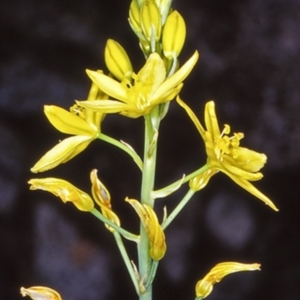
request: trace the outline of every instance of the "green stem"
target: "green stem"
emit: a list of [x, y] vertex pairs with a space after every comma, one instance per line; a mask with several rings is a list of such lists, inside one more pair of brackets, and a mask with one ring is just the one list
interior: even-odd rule
[[139, 286], [135, 271], [134, 271], [133, 267], [129, 258], [123, 242], [121, 237], [119, 233], [115, 231], [114, 233], [113, 233], [118, 247], [124, 262], [126, 266], [132, 281], [135, 288], [137, 294], [139, 294]]
[[105, 217], [104, 217], [102, 213], [97, 210], [98, 209], [93, 208], [93, 209], [91, 212], [93, 215], [104, 223], [110, 226], [114, 229], [125, 238], [128, 240], [134, 241], [134, 242], [138, 243], [139, 241], [139, 236], [133, 234], [120, 227]]
[[147, 288], [150, 284], [151, 286], [155, 277], [156, 273], [159, 263], [159, 261], [153, 261], [152, 266], [151, 264], [151, 269], [149, 275], [149, 279], [148, 279], [145, 287]]
[[161, 189], [153, 191], [154, 198], [160, 198], [159, 196], [160, 194], [164, 194], [164, 191], [171, 190], [174, 188], [176, 190], [179, 185], [185, 183], [189, 181], [193, 178], [203, 173], [209, 169], [209, 165], [207, 164], [205, 164], [205, 165], [193, 172], [187, 175], [171, 184]]
[[[159, 123], [159, 108], [157, 105], [150, 114], [145, 116], [144, 158], [144, 163], [142, 176], [141, 199], [141, 203], [146, 204], [152, 207], [154, 206], [154, 199], [152, 193], [154, 187], [155, 175], [156, 162], [157, 142]], [[152, 284], [151, 284], [145, 288], [144, 283], [149, 279], [149, 275], [151, 267], [151, 258], [149, 254], [149, 240], [145, 230], [142, 224], [140, 226], [140, 241], [138, 245], [138, 249], [139, 271], [141, 280], [140, 285], [140, 300], [152, 300]]]
[[123, 142], [121, 142], [117, 140], [102, 133], [101, 132], [98, 138], [101, 140], [103, 140], [119, 148], [124, 151], [131, 156], [141, 171], [142, 169], [143, 171], [143, 163], [141, 160], [141, 159], [131, 146]]
[[189, 201], [191, 199], [195, 192], [191, 189], [189, 189], [189, 190], [182, 200], [179, 203], [172, 212], [166, 219], [162, 224], [161, 226], [164, 231], [168, 226], [175, 218]]

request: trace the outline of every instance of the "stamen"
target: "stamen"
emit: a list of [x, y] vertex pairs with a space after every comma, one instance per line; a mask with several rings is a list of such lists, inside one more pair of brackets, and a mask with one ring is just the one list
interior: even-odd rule
[[222, 139], [223, 135], [228, 135], [230, 132], [230, 127], [227, 123], [226, 125], [225, 123], [224, 128], [220, 136]]
[[85, 118], [85, 108], [81, 107], [76, 104], [71, 107], [70, 108], [70, 112], [82, 118]]

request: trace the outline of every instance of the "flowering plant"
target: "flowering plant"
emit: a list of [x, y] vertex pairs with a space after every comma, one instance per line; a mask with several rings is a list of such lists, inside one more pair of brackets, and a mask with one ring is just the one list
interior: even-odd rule
[[[106, 74], [101, 70], [87, 70], [87, 74], [91, 81], [91, 88], [86, 99], [78, 101], [72, 105], [69, 111], [56, 106], [44, 106], [44, 113], [54, 127], [61, 132], [72, 136], [61, 141], [43, 156], [30, 170], [35, 173], [44, 172], [69, 161], [86, 149], [91, 142], [99, 139], [114, 145], [127, 153], [141, 171], [140, 200], [125, 198], [126, 202], [131, 205], [140, 220], [140, 232], [135, 234], [122, 227], [121, 222], [122, 216], [118, 216], [113, 210], [110, 193], [97, 175], [97, 169], [92, 170], [90, 174], [91, 184], [91, 194], [86, 193], [65, 180], [51, 177], [30, 179], [29, 183], [32, 190], [42, 190], [50, 192], [65, 202], [72, 202], [79, 211], [90, 212], [101, 221], [114, 237], [131, 279], [138, 298], [142, 300], [152, 300], [152, 288], [159, 262], [167, 254], [167, 239], [165, 230], [195, 194], [204, 188], [209, 182], [211, 177], [221, 172], [228, 176], [241, 187], [276, 211], [278, 210], [274, 203], [250, 182], [262, 179], [261, 170], [267, 159], [265, 155], [240, 146], [244, 134], [239, 132], [230, 136], [230, 126], [226, 124], [221, 132], [220, 130], [213, 100], [206, 103], [204, 113], [205, 128], [190, 107], [179, 96], [184, 80], [190, 75], [200, 56], [196, 50], [187, 61], [181, 65], [178, 58], [184, 45], [186, 34], [185, 21], [178, 11], [172, 9], [172, 0], [132, 0], [129, 10], [129, 24], [136, 35], [145, 58], [145, 65], [135, 74], [129, 56], [121, 45], [112, 39], [108, 39], [104, 52], [106, 65], [110, 73]], [[160, 189], [154, 187], [160, 123], [165, 119], [170, 105], [179, 104], [191, 119], [203, 140], [207, 159], [202, 167], [195, 166], [195, 171]], [[144, 152], [141, 158], [129, 144], [118, 141], [102, 132], [101, 125], [105, 117], [109, 120], [110, 114], [118, 114], [122, 117], [144, 118]], [[260, 264], [256, 263], [247, 264], [235, 262], [224, 262], [218, 264], [209, 271], [206, 276], [198, 281], [195, 288], [195, 296], [198, 300], [206, 298], [212, 292], [214, 284], [221, 281], [223, 277], [234, 272], [260, 270]], [[170, 214], [165, 213], [161, 222], [156, 215], [155, 206], [156, 199], [166, 197], [182, 187], [185, 183], [189, 183], [189, 190]], [[28, 288], [21, 288], [21, 294], [36, 300], [42, 299], [46, 300], [61, 299], [59, 293], [47, 287], [35, 286]], [[130, 240], [137, 245], [138, 261], [132, 261], [129, 257], [122, 239]]]

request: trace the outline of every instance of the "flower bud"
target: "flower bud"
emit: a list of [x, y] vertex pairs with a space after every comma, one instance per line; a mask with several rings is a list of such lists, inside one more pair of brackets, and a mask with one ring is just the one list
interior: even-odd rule
[[30, 190], [42, 190], [47, 191], [51, 193], [60, 198], [64, 203], [68, 202], [72, 202], [79, 210], [88, 212], [94, 208], [94, 203], [90, 196], [76, 187], [70, 183], [64, 180], [56, 178], [44, 178], [42, 179], [32, 179], [27, 183], [31, 184]]
[[105, 49], [105, 60], [107, 67], [112, 74], [119, 80], [121, 81], [125, 78], [130, 79], [133, 71], [131, 63], [129, 58], [126, 52], [122, 46], [117, 42], [111, 39], [110, 38], [107, 42]]
[[142, 5], [140, 14], [140, 18], [142, 30], [147, 40], [152, 44], [153, 42], [157, 42], [160, 40], [161, 32], [161, 16], [158, 8], [154, 0], [145, 0]]
[[136, 33], [138, 37], [140, 33], [141, 34], [142, 30], [141, 32], [140, 15], [140, 9], [138, 5], [137, 1], [133, 0], [130, 5], [129, 14], [129, 21], [130, 25], [135, 33]]
[[21, 291], [20, 289], [21, 294], [23, 297], [28, 296], [32, 298], [30, 299], [37, 300], [62, 300], [61, 296], [55, 291], [54, 290], [47, 287], [38, 286], [34, 286], [34, 287], [27, 288], [21, 287]]
[[169, 14], [169, 13], [171, 6], [173, 0], [155, 0], [156, 3], [159, 9], [160, 13], [162, 17], [162, 25], [164, 25], [167, 17]]
[[185, 41], [186, 33], [186, 29], [185, 22], [181, 15], [175, 10], [168, 16], [165, 24], [163, 29], [162, 38], [162, 45], [164, 54], [166, 58], [170, 59], [174, 57], [174, 56], [178, 57], [183, 47]]

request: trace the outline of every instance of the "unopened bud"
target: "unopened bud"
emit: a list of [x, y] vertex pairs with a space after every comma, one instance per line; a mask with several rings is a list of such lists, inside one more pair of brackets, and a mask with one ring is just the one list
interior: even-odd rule
[[163, 29], [162, 38], [162, 45], [164, 54], [166, 58], [170, 59], [176, 57], [178, 57], [183, 47], [185, 41], [186, 33], [186, 29], [185, 22], [183, 18], [177, 11], [173, 11], [167, 18], [165, 25]]
[[117, 79], [121, 81], [125, 78], [130, 79], [133, 71], [131, 63], [129, 58], [126, 52], [122, 46], [117, 42], [111, 39], [110, 38], [107, 42], [105, 49], [105, 60], [107, 67], [109, 70]]
[[154, 0], [145, 0], [142, 5], [141, 10], [140, 16], [141, 26], [144, 34], [147, 40], [151, 43], [159, 41], [161, 34], [161, 17], [160, 12]]
[[156, 3], [158, 7], [162, 17], [162, 25], [164, 25], [167, 17], [169, 14], [169, 13], [171, 6], [173, 0], [155, 0]]

